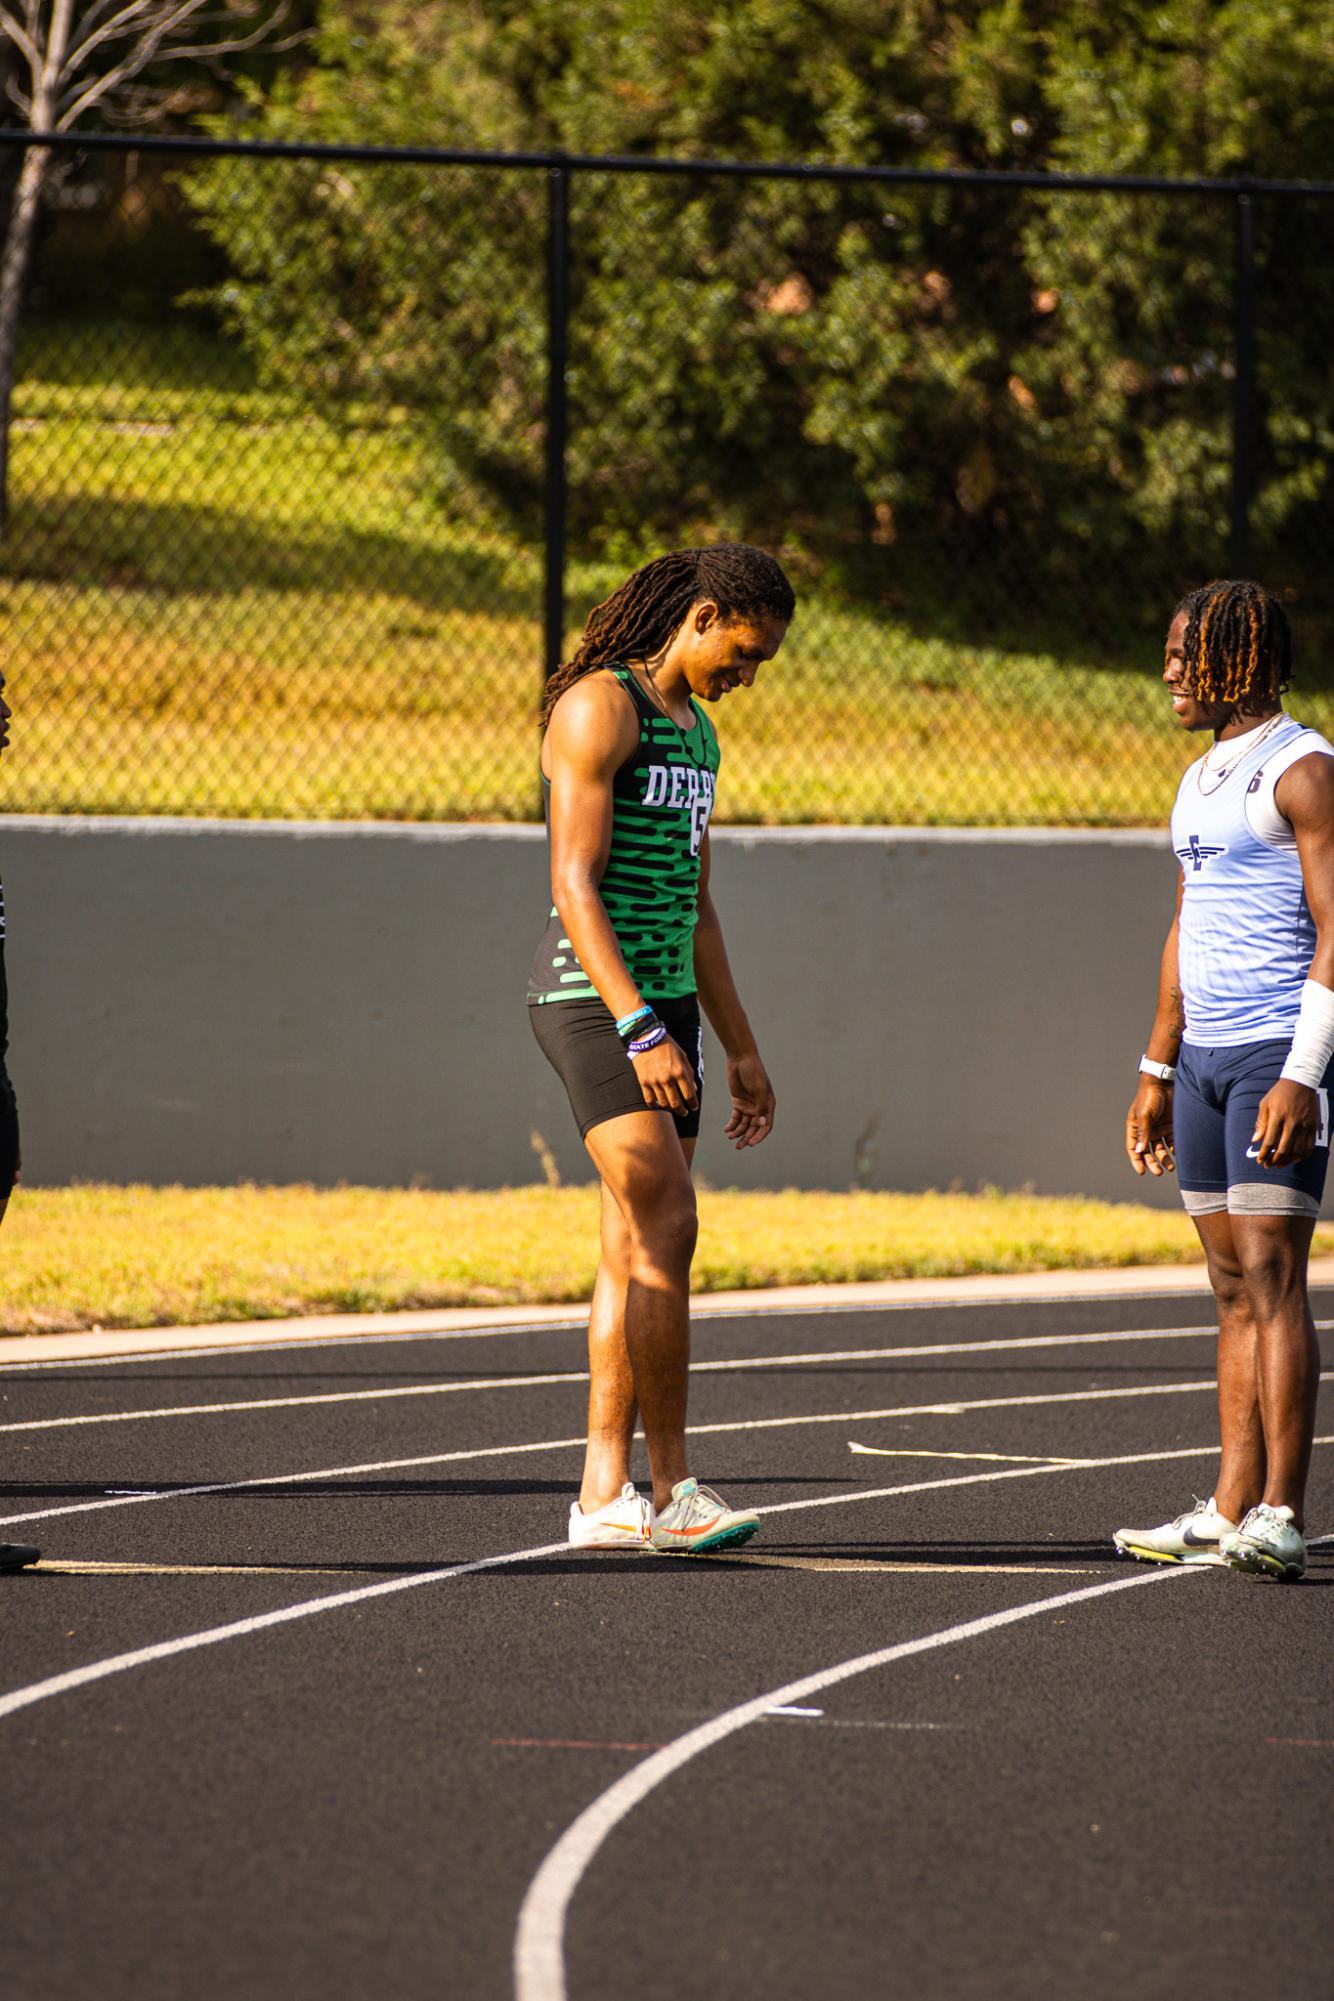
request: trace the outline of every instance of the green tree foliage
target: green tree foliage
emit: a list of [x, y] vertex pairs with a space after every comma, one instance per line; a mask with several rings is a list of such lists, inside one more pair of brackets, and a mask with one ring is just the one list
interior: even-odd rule
[[[1233, 205], [1215, 199], [580, 174], [575, 177], [571, 405], [572, 530], [583, 549], [627, 549], [707, 529], [763, 535], [892, 602], [911, 603], [924, 557], [944, 551], [992, 604], [1017, 575], [1151, 590], [1224, 561], [1231, 472]], [[326, 0], [315, 65], [255, 103], [249, 128], [269, 137], [916, 166], [1317, 178], [1334, 155], [1334, 53], [1321, 0], [1006, 0], [970, 5], [911, 0], [504, 0], [447, 8], [401, 0]], [[233, 267], [222, 305], [268, 375], [321, 402], [410, 412], [438, 435], [441, 497], [532, 532], [540, 516], [542, 451], [544, 193], [539, 175], [288, 165], [197, 175], [193, 198]], [[1293, 585], [1310, 585], [1292, 533], [1327, 506], [1334, 397], [1326, 356], [1334, 326], [1334, 211], [1308, 202], [1258, 204], [1261, 434], [1255, 520]]]

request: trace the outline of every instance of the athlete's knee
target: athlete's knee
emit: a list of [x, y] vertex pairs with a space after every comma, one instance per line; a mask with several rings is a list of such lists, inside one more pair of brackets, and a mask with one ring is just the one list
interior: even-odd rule
[[1257, 1316], [1276, 1311], [1295, 1302], [1305, 1302], [1306, 1291], [1307, 1244], [1294, 1241], [1293, 1233], [1278, 1219], [1273, 1219], [1278, 1227], [1250, 1231], [1239, 1252], [1246, 1295]]
[[1245, 1276], [1239, 1260], [1234, 1256], [1225, 1256], [1210, 1250], [1207, 1256], [1207, 1267], [1209, 1279], [1220, 1314], [1226, 1317], [1248, 1306], [1249, 1302]]
[[633, 1219], [630, 1230], [630, 1248], [632, 1267], [648, 1266], [655, 1270], [676, 1273], [688, 1270], [695, 1251], [698, 1233], [698, 1220], [693, 1190], [688, 1184], [684, 1189], [662, 1194], [644, 1214]]

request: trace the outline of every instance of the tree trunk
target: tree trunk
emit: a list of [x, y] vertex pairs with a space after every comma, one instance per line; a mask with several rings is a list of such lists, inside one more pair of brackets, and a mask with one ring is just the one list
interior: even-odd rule
[[44, 147], [26, 148], [11, 207], [9, 226], [0, 263], [0, 538], [8, 527], [8, 477], [11, 410], [22, 299], [42, 188], [49, 163], [49, 151]]

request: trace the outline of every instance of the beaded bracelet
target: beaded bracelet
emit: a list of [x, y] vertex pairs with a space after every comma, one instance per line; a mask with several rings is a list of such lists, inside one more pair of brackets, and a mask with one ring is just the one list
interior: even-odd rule
[[667, 1028], [659, 1021], [655, 1021], [653, 1027], [640, 1039], [632, 1041], [628, 1044], [628, 1054], [632, 1057], [645, 1053], [667, 1039]]
[[651, 1005], [641, 1004], [638, 1008], [617, 1020], [616, 1025], [617, 1034], [624, 1038], [638, 1025], [653, 1016], [654, 1011]]

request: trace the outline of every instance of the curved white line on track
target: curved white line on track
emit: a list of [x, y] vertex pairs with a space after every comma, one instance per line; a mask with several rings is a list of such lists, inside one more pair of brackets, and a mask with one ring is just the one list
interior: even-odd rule
[[[66, 1672], [0, 1696], [0, 1718], [46, 1698], [128, 1670], [200, 1648], [369, 1599], [377, 1598], [445, 1579], [550, 1556], [571, 1554], [568, 1543], [563, 1542], [507, 1553], [440, 1570], [432, 1570], [302, 1602], [277, 1611], [159, 1643]], [[1145, 1464], [1216, 1455], [1218, 1448], [1216, 1441], [1201, 1446], [1110, 1457], [1074, 1465], [1056, 1464], [1015, 1468], [775, 1504], [758, 1511], [765, 1516], [1009, 1480], [1056, 1475], [1095, 1468]], [[1117, 1588], [1116, 1583], [1090, 1588], [1074, 1595]], [[1334, 1444], [1333, 1434], [1315, 1438], [1314, 1445]], [[1126, 1583], [1150, 1581], [1143, 1576], [1122, 1581]]]
[[564, 1938], [566, 1916], [575, 1891], [604, 1841], [655, 1789], [693, 1759], [778, 1707], [799, 1704], [829, 1687], [906, 1658], [982, 1636], [1027, 1619], [1115, 1592], [1165, 1582], [1167, 1576], [1200, 1575], [1200, 1570], [1135, 1575], [1081, 1588], [974, 1619], [940, 1631], [864, 1654], [780, 1686], [736, 1706], [679, 1737], [622, 1776], [579, 1815], [549, 1853], [532, 1882], [521, 1909], [515, 1942], [514, 1969], [516, 2001], [566, 2001]]
[[[72, 1415], [0, 1424], [0, 1434], [265, 1410], [392, 1400], [588, 1382], [587, 1371], [560, 1371], [446, 1383], [414, 1384], [382, 1388]], [[1196, 1328], [1141, 1330], [1111, 1334], [1083, 1334], [958, 1343], [832, 1351], [808, 1351], [756, 1357], [720, 1358], [691, 1364], [692, 1375], [901, 1358], [923, 1358], [1016, 1349], [1038, 1349], [1094, 1343], [1216, 1337], [1217, 1326]]]

